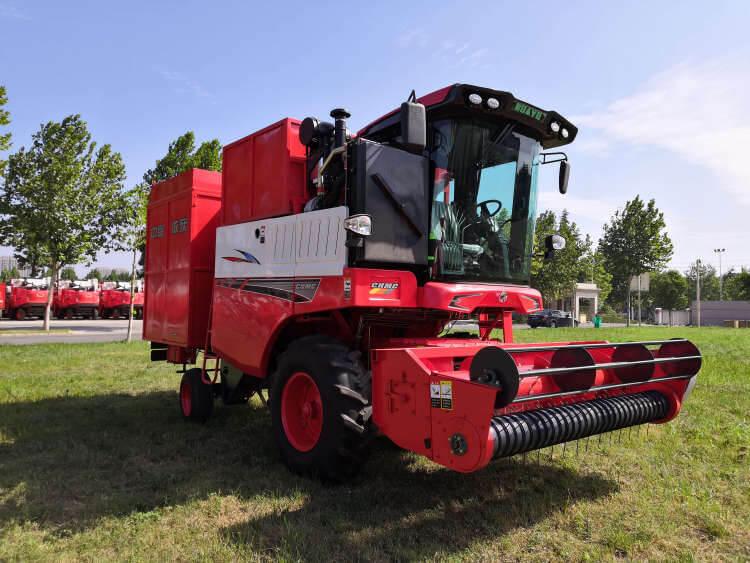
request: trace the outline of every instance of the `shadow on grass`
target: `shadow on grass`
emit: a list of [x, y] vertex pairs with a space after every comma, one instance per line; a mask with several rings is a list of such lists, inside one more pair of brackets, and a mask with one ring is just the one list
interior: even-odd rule
[[185, 424], [178, 411], [176, 392], [157, 392], [134, 395], [72, 396], [0, 405], [0, 528], [11, 521], [35, 521], [40, 527], [63, 534], [91, 527], [101, 517], [126, 515], [226, 494], [253, 505], [222, 530], [225, 540], [242, 546], [304, 557], [346, 559], [416, 556], [425, 558], [435, 553], [463, 549], [475, 541], [532, 524], [573, 503], [608, 495], [617, 489], [616, 483], [596, 475], [582, 474], [554, 465], [501, 462], [473, 475], [462, 475], [421, 463], [386, 442], [377, 443], [372, 459], [356, 482], [332, 488], [288, 473], [279, 461], [271, 436], [269, 415], [261, 407], [217, 407], [214, 418], [206, 425]]

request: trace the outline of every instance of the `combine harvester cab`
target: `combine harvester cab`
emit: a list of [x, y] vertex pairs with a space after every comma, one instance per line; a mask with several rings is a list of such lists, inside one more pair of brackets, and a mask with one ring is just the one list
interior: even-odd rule
[[[110, 281], [102, 283], [102, 289], [100, 293], [99, 304], [99, 316], [107, 319], [128, 318], [130, 305], [131, 293], [131, 286], [130, 282], [113, 282]], [[142, 281], [137, 281], [133, 296], [134, 318], [143, 318], [144, 295]]]
[[97, 280], [77, 280], [73, 281], [61, 280], [58, 284], [58, 288], [54, 297], [53, 304], [53, 309], [55, 317], [59, 319], [70, 319], [76, 317], [81, 318], [96, 319], [99, 317], [100, 295]]
[[[559, 192], [567, 191], [569, 164], [558, 148], [573, 141], [578, 129], [556, 112], [539, 109], [503, 91], [457, 84], [407, 102], [352, 136], [346, 127], [347, 111], [332, 110], [333, 122], [285, 119], [225, 147], [222, 174], [192, 170], [152, 187], [148, 212], [144, 338], [151, 341], [151, 358], [183, 365], [178, 403], [186, 420], [206, 421], [218, 396], [227, 404], [243, 404], [254, 394], [269, 404], [274, 438], [285, 463], [294, 471], [339, 481], [351, 477], [363, 463], [369, 441], [378, 434], [461, 473], [478, 470], [495, 459], [644, 423], [664, 423], [677, 415], [701, 366], [700, 352], [687, 340], [612, 343], [598, 341], [514, 344], [511, 315], [534, 313], [543, 309], [540, 293], [528, 286], [533, 252], [538, 173], [541, 165], [559, 163]], [[454, 321], [468, 319], [478, 322], [478, 334], [460, 339], [445, 333]], [[566, 242], [552, 232], [544, 239], [547, 259]]]
[[32, 317], [43, 318], [44, 316], [47, 303], [49, 287], [50, 282], [49, 278], [23, 278], [11, 280], [8, 307], [9, 316], [14, 319], [19, 320], [23, 320]]

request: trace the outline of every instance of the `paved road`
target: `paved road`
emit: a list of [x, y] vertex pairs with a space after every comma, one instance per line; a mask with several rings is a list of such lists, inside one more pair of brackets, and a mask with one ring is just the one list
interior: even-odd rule
[[[51, 329], [56, 330], [65, 330], [70, 332], [62, 333], [39, 334], [43, 324], [41, 320], [18, 321], [2, 319], [0, 323], [0, 345], [7, 344], [64, 343], [99, 342], [107, 342], [125, 340], [127, 333], [127, 320], [51, 320]], [[141, 339], [142, 321], [134, 320], [133, 335], [135, 339]], [[29, 334], [17, 334], [22, 331], [29, 331]]]

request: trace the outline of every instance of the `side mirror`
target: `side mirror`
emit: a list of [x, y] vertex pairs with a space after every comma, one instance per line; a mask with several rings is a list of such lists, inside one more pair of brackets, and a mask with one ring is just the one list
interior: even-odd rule
[[426, 113], [424, 105], [416, 102], [404, 102], [401, 106], [400, 116], [401, 122], [401, 145], [409, 152], [419, 154], [426, 148]]
[[545, 247], [544, 260], [548, 261], [553, 259], [556, 251], [564, 249], [566, 245], [566, 241], [564, 237], [556, 234], [552, 235], [548, 235], [545, 239]]
[[570, 165], [567, 160], [563, 160], [560, 162], [559, 179], [559, 192], [564, 195], [567, 191], [570, 172]]

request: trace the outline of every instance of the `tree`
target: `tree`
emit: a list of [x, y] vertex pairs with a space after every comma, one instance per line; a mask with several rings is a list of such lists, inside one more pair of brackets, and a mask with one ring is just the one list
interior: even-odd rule
[[12, 279], [16, 279], [20, 278], [20, 273], [16, 267], [10, 267], [12, 268], [3, 269], [0, 273], [0, 281], [7, 283]]
[[155, 183], [168, 179], [192, 168], [200, 168], [217, 171], [221, 171], [221, 144], [217, 138], [203, 143], [195, 150], [195, 133], [189, 130], [170, 144], [165, 156], [156, 161], [154, 168], [146, 171], [143, 176], [143, 182], [149, 187]]
[[653, 198], [646, 204], [638, 197], [626, 203], [624, 209], [617, 211], [608, 224], [605, 224], [603, 235], [599, 242], [599, 250], [604, 260], [605, 269], [612, 275], [612, 291], [609, 297], [611, 301], [621, 304], [627, 300], [631, 278], [642, 273], [660, 270], [671, 258], [673, 251], [673, 245], [667, 233], [663, 215], [656, 206]]
[[[585, 243], [581, 238], [577, 225], [569, 220], [568, 212], [564, 209], [559, 220], [553, 211], [545, 211], [538, 217], [535, 229], [535, 250], [532, 265], [531, 286], [537, 289], [542, 293], [545, 303], [552, 303], [573, 293], [579, 277], [580, 269], [579, 261], [586, 251]], [[545, 248], [544, 243], [546, 236], [555, 233], [559, 234], [566, 239], [566, 245], [564, 249], [556, 252], [554, 258], [549, 261], [544, 261], [541, 257], [544, 253]]]
[[87, 280], [91, 280], [93, 279], [98, 280], [102, 280], [103, 277], [101, 272], [96, 268], [92, 268], [85, 276], [86, 281]]
[[[0, 243], [38, 252], [40, 264], [47, 266], [53, 281], [63, 266], [93, 259], [99, 250], [113, 248], [116, 231], [126, 220], [126, 204], [122, 190], [125, 177], [125, 169], [121, 156], [107, 144], [98, 148], [92, 140], [86, 124], [78, 114], [67, 117], [60, 122], [47, 122], [32, 138], [32, 145], [28, 150], [23, 147], [9, 158], [5, 184], [0, 195]], [[43, 327], [48, 331], [52, 294], [50, 290]]]
[[724, 276], [724, 286], [725, 298], [729, 300], [746, 300], [750, 301], [750, 270], [744, 268], [739, 272], [730, 271]]
[[[10, 124], [10, 115], [7, 110], [3, 109], [8, 102], [6, 89], [4, 86], [0, 86], [0, 126], [6, 126]], [[11, 132], [6, 133], [0, 133], [0, 152], [9, 150], [11, 146]], [[0, 177], [3, 176], [6, 164], [6, 160], [0, 159]]]
[[655, 272], [651, 274], [650, 283], [650, 289], [649, 293], [652, 299], [654, 306], [669, 310], [669, 324], [672, 325], [672, 311], [686, 308], [688, 304], [688, 284], [686, 278], [679, 272], [675, 270], [669, 270], [665, 272]]
[[134, 310], [134, 300], [137, 272], [136, 267], [138, 250], [145, 249], [146, 239], [146, 224], [148, 200], [148, 191], [143, 183], [128, 192], [126, 196], [128, 200], [128, 208], [130, 212], [129, 219], [124, 228], [120, 240], [120, 249], [132, 252], [132, 262], [130, 276], [130, 307], [126, 340], [129, 343], [132, 339], [132, 333]]
[[74, 281], [78, 279], [76, 271], [73, 267], [68, 266], [62, 269], [60, 273], [60, 279], [63, 280]]
[[587, 249], [579, 261], [579, 270], [578, 281], [582, 282], [595, 283], [600, 291], [599, 296], [600, 307], [607, 299], [612, 287], [611, 283], [612, 279], [611, 275], [606, 269], [604, 263], [604, 259], [600, 252], [594, 246], [590, 236], [587, 234], [582, 246]]
[[697, 286], [697, 276], [700, 272], [701, 301], [714, 301], [719, 299], [719, 281], [714, 267], [703, 263], [700, 264], [700, 269], [694, 261], [685, 273], [688, 286], [688, 296], [689, 302], [696, 300]]

